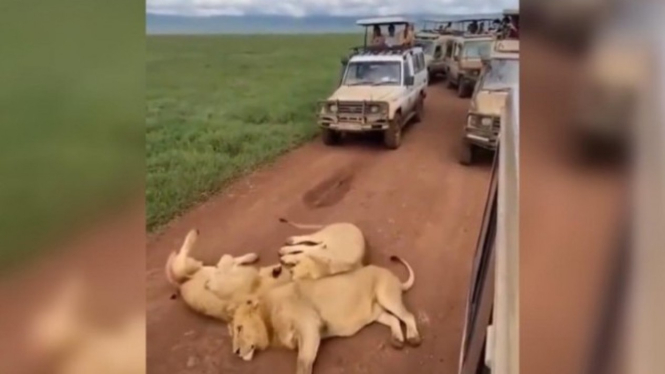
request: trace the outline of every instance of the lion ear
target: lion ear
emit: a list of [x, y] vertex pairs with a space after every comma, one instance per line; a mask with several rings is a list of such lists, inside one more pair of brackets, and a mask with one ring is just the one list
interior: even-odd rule
[[245, 304], [250, 307], [255, 309], [256, 308], [259, 306], [259, 299], [256, 297], [250, 297], [245, 300]]

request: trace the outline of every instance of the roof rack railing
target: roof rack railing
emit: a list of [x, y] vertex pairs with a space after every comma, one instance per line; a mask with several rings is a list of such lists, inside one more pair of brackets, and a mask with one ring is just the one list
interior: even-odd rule
[[377, 45], [379, 46], [370, 45], [365, 46], [359, 46], [351, 48], [353, 53], [357, 55], [401, 55], [409, 50], [414, 47], [407, 45], [387, 46]]

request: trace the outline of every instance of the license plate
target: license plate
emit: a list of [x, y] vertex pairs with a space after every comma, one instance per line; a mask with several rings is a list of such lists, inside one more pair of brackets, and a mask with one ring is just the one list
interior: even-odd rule
[[336, 126], [338, 129], [343, 130], [357, 130], [361, 129], [361, 125], [357, 124], [342, 123], [338, 123]]

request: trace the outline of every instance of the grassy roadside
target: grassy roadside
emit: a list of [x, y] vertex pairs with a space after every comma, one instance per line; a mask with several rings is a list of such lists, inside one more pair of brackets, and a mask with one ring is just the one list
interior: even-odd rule
[[147, 177], [146, 181], [147, 229], [152, 231], [196, 203], [204, 200], [232, 180], [310, 139], [318, 132], [313, 119], [317, 101], [328, 95], [333, 88], [339, 75], [339, 58], [360, 40], [357, 35], [281, 35], [275, 36], [152, 36], [147, 38], [146, 95], [146, 149]]

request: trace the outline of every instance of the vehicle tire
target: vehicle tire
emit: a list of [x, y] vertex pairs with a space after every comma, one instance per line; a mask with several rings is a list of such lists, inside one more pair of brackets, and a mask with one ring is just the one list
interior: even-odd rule
[[421, 93], [415, 106], [414, 115], [414, 122], [421, 122], [423, 118], [424, 114], [424, 98]]
[[402, 136], [402, 121], [400, 113], [396, 113], [394, 119], [392, 120], [388, 129], [384, 131], [384, 143], [386, 147], [393, 150], [399, 148], [401, 144]]
[[449, 89], [454, 89], [457, 85], [455, 81], [454, 83], [453, 77], [449, 74], [447, 74], [446, 83], [446, 87]]
[[458, 85], [457, 90], [458, 97], [463, 98], [467, 98], [471, 96], [472, 92], [471, 93], [471, 88], [472, 86], [467, 82], [463, 80], [462, 79]]
[[325, 128], [321, 130], [321, 134], [322, 140], [325, 145], [334, 145], [339, 144], [341, 136], [341, 133], [330, 129], [325, 129]]
[[464, 142], [462, 145], [460, 153], [460, 158], [459, 160], [460, 164], [465, 165], [470, 165], [474, 162], [475, 150], [475, 145]]

